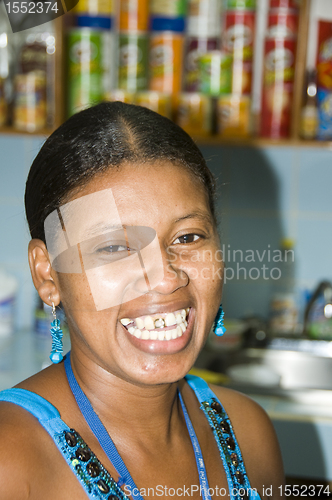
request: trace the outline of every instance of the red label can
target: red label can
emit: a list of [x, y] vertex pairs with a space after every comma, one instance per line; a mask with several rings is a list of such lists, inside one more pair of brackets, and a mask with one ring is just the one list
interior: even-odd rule
[[265, 39], [263, 78], [262, 105], [261, 116], [261, 136], [278, 139], [288, 137], [290, 132], [291, 110], [291, 106], [293, 93], [296, 51], [296, 40], [293, 38], [279, 38], [275, 39]]
[[318, 38], [317, 61], [317, 83], [318, 87], [325, 89], [330, 90], [332, 89], [332, 21], [319, 21], [318, 28]]
[[273, 9], [269, 11], [268, 18], [267, 37], [271, 38], [284, 37], [296, 37], [298, 33], [298, 22], [299, 18], [297, 10], [283, 9]]
[[255, 22], [256, 18], [255, 11], [242, 11], [226, 11], [223, 39], [223, 47], [225, 51], [233, 56], [233, 78], [232, 93], [243, 94], [250, 94], [252, 83], [252, 69], [253, 49], [255, 34]]
[[299, 0], [270, 0], [270, 9], [279, 8], [277, 9], [281, 8], [298, 9], [300, 4]]

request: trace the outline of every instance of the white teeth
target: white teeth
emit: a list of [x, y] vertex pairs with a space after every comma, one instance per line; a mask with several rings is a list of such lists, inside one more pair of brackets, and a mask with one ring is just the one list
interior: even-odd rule
[[184, 332], [186, 329], [185, 325], [183, 324], [185, 323], [181, 323], [179, 326], [182, 332]]
[[142, 318], [139, 317], [135, 319], [136, 324], [137, 328], [142, 329], [144, 328], [144, 322]]
[[176, 321], [178, 325], [179, 324], [183, 321], [183, 319], [180, 313], [177, 313], [175, 317], [176, 317]]
[[183, 321], [183, 322], [185, 326], [186, 328], [188, 324], [186, 320]]
[[164, 340], [165, 336], [165, 332], [161, 331], [159, 331], [158, 334], [158, 340]]
[[[171, 330], [171, 337], [172, 339], [176, 339], [178, 336], [178, 327], [175, 329]], [[182, 335], [182, 332], [180, 328], [181, 333]]]
[[177, 324], [175, 316], [173, 313], [170, 313], [166, 315], [165, 321], [165, 325], [168, 326], [172, 326]]
[[134, 334], [135, 337], [140, 338], [142, 337], [142, 333], [141, 330], [137, 329], [135, 329]]
[[154, 330], [153, 330], [148, 334], [150, 335], [150, 339], [153, 340], [157, 340], [158, 338], [158, 332]]
[[151, 316], [146, 316], [144, 319], [144, 325], [147, 330], [153, 330], [155, 327], [153, 319], [152, 320]]
[[122, 325], [126, 326], [132, 322], [133, 321], [128, 318], [124, 318], [119, 321], [123, 324]]
[[176, 329], [176, 336], [178, 337], [182, 336], [183, 332], [182, 327], [181, 329], [181, 325], [178, 325]]
[[165, 326], [165, 322], [163, 318], [158, 318], [158, 319], [154, 321], [155, 327], [158, 328], [163, 328]]
[[146, 340], [150, 339], [150, 335], [148, 331], [147, 330], [143, 330], [141, 338]]
[[181, 310], [181, 313], [180, 313], [183, 320], [187, 319], [186, 318], [186, 310], [182, 309], [184, 310]]
[[165, 339], [167, 340], [171, 340], [172, 338], [172, 334], [173, 330], [167, 330], [165, 333]]
[[128, 328], [129, 333], [134, 334], [134, 333], [136, 329], [137, 328], [131, 327]]

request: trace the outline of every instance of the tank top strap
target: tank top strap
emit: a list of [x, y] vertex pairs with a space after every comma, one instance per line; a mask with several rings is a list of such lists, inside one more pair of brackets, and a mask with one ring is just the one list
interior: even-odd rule
[[185, 379], [194, 392], [200, 404], [200, 407], [208, 421], [213, 432], [219, 451], [222, 462], [226, 473], [229, 490], [229, 495], [232, 500], [242, 500], [245, 498], [252, 500], [259, 500], [260, 497], [257, 491], [251, 487], [244, 464], [240, 448], [238, 444], [232, 424], [225, 410], [217, 397], [204, 380], [199, 377], [192, 375], [187, 375]]
[[52, 404], [40, 396], [30, 391], [23, 389], [15, 388], [5, 390], [0, 392], [0, 401], [10, 402], [20, 406], [35, 416], [53, 439], [57, 447], [79, 481], [89, 499], [94, 500], [100, 500], [108, 498], [108, 493], [112, 497], [124, 500], [128, 498], [120, 487], [111, 476], [81, 437], [74, 429], [70, 429], [66, 423], [62, 420], [58, 411]]

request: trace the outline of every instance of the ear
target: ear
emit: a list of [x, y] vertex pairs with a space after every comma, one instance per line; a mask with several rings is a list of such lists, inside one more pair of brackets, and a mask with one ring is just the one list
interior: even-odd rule
[[58, 287], [54, 280], [55, 276], [52, 276], [55, 274], [52, 268], [48, 252], [45, 243], [39, 239], [32, 239], [29, 243], [28, 252], [29, 264], [33, 282], [35, 287], [36, 288], [41, 299], [48, 305], [52, 305], [52, 301], [57, 306], [60, 302], [60, 296]]

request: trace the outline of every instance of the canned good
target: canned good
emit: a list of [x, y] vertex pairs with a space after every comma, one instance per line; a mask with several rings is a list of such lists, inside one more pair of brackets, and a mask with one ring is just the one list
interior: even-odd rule
[[318, 21], [318, 39], [317, 62], [317, 84], [319, 88], [326, 89], [330, 91], [332, 90], [332, 21]]
[[106, 100], [111, 101], [120, 101], [125, 103], [134, 104], [135, 104], [135, 94], [132, 92], [127, 91], [120, 89], [115, 89], [110, 92], [108, 92], [106, 96]]
[[152, 17], [172, 17], [176, 18], [181, 17], [185, 17], [187, 12], [187, 0], [151, 0], [150, 5], [150, 13]]
[[4, 79], [0, 77], [0, 126], [4, 126], [7, 122], [7, 105], [5, 97], [5, 79]]
[[119, 48], [118, 55], [119, 59], [118, 64], [118, 88], [132, 92], [135, 92], [139, 90], [146, 90], [148, 83], [148, 37], [146, 33], [119, 33]]
[[268, 14], [268, 23], [267, 32], [266, 36], [270, 38], [285, 37], [296, 37], [298, 33], [298, 19], [299, 21], [298, 11], [294, 10], [285, 10], [271, 9]]
[[149, 12], [149, 0], [121, 0], [119, 8], [120, 9], [119, 16], [119, 29], [126, 31], [142, 31], [144, 32], [148, 30]]
[[270, 0], [270, 9], [278, 8], [297, 9], [299, 8], [301, 0]]
[[223, 38], [223, 42], [224, 50], [233, 56], [232, 94], [250, 94], [252, 86], [252, 74], [253, 70], [252, 65], [255, 30], [255, 11], [236, 10], [238, 11], [230, 11], [226, 12], [225, 21], [225, 34]]
[[291, 38], [278, 38], [276, 39], [266, 39], [265, 44], [265, 50], [263, 74], [263, 82], [261, 120], [261, 136], [266, 137], [277, 138], [288, 137], [290, 132], [291, 110], [291, 106], [293, 94], [295, 65], [296, 47], [296, 40]]
[[230, 94], [232, 89], [232, 68], [233, 60], [232, 56], [221, 51], [211, 51], [203, 55], [199, 58], [200, 82], [201, 82], [200, 89], [202, 93], [213, 96], [217, 96], [221, 94]]
[[215, 37], [220, 37], [220, 4], [219, 0], [191, 0], [189, 3], [189, 13], [187, 19], [187, 28], [186, 26], [187, 36], [212, 38]]
[[170, 119], [172, 115], [172, 102], [171, 95], [152, 91], [147, 91], [145, 92], [140, 92], [136, 94], [136, 104], [145, 107], [154, 111]]
[[238, 10], [245, 9], [256, 9], [256, 0], [227, 0], [226, 5], [226, 9], [240, 9]]
[[181, 80], [183, 53], [183, 35], [173, 32], [167, 31], [165, 32], [156, 32], [151, 34], [150, 43], [149, 71], [150, 77], [150, 90], [167, 93], [174, 94], [178, 93], [181, 89]]
[[43, 72], [36, 71], [25, 74], [20, 74], [16, 75], [14, 83], [15, 87], [15, 95], [13, 119], [13, 124], [15, 129], [31, 132], [39, 130], [45, 127], [47, 118], [46, 91], [46, 78]]
[[231, 95], [223, 95], [225, 96], [220, 96], [217, 102], [217, 132], [220, 136], [229, 138], [234, 137], [249, 137], [251, 133], [251, 100], [249, 96]]
[[104, 74], [104, 47], [109, 45], [106, 43], [107, 32], [100, 30], [89, 28], [72, 29], [68, 34], [68, 75], [69, 79], [68, 112], [69, 116], [87, 107], [97, 103], [103, 99], [105, 87]]
[[201, 85], [201, 74], [199, 64], [200, 59], [205, 53], [216, 50], [219, 42], [218, 38], [210, 38], [192, 37], [187, 39], [184, 60], [184, 87], [185, 91], [193, 91], [195, 92], [200, 91]]
[[322, 88], [318, 90], [317, 96], [318, 108], [318, 123], [317, 138], [320, 140], [332, 140], [332, 91]]
[[177, 118], [177, 124], [185, 130], [190, 136], [207, 136], [211, 134], [212, 130], [212, 100], [207, 96], [197, 93], [181, 93], [179, 96]]
[[79, 1], [74, 8], [73, 11], [77, 13], [82, 13], [95, 15], [102, 14], [110, 16], [114, 15], [114, 0], [79, 0]]

